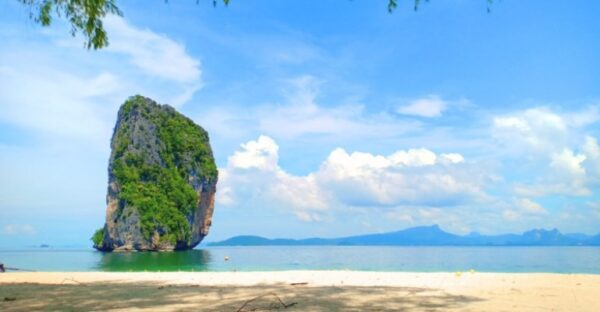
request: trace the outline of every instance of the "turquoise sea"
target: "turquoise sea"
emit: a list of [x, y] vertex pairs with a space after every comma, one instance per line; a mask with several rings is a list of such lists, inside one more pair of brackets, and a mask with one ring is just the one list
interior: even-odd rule
[[408, 271], [429, 272], [474, 270], [488, 272], [544, 272], [567, 273], [587, 273], [600, 274], [600, 247], [413, 247], [347, 246], [261, 246], [259, 247], [211, 247], [187, 251], [159, 253], [154, 252], [104, 253], [91, 250], [64, 250], [46, 249], [24, 250], [0, 250], [0, 262], [9, 267], [39, 271], [251, 271], [274, 270], [347, 270], [386, 271]]

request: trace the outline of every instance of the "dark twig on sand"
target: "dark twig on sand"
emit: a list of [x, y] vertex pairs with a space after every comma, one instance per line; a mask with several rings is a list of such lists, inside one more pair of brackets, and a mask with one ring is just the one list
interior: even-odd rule
[[[270, 310], [273, 309], [280, 309], [278, 308], [282, 307], [285, 309], [289, 307], [291, 307], [297, 304], [297, 302], [293, 302], [288, 304], [284, 303], [281, 298], [277, 295], [273, 293], [269, 293], [262, 295], [258, 296], [246, 301], [237, 311], [238, 312], [242, 312], [246, 306], [250, 303], [262, 298], [269, 296], [273, 296], [275, 300], [274, 299], [268, 309]], [[281, 306], [275, 307], [273, 306], [273, 302], [275, 305], [279, 305]], [[256, 309], [252, 309], [248, 311], [254, 311], [258, 309]]]
[[291, 286], [301, 286], [309, 284], [306, 282], [297, 282], [295, 283], [290, 283]]

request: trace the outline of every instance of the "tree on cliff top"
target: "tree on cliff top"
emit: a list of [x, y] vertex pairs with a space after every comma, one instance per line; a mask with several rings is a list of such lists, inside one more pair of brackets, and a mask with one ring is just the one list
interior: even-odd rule
[[[74, 37], [77, 33], [81, 33], [85, 38], [85, 46], [89, 49], [100, 49], [108, 46], [109, 42], [107, 34], [103, 26], [102, 18], [109, 14], [114, 14], [122, 16], [122, 13], [116, 4], [116, 0], [17, 0], [30, 8], [30, 18], [43, 26], [50, 26], [54, 18], [64, 18], [71, 24], [71, 33]], [[397, 7], [399, 0], [388, 0], [387, 8], [390, 13], [394, 11]], [[414, 10], [417, 10], [421, 1], [419, 0], [414, 0]], [[225, 6], [229, 5], [230, 0], [222, 0]], [[217, 5], [218, 0], [212, 0], [213, 7]], [[494, 0], [486, 0], [488, 3], [488, 12], [489, 6]], [[197, 4], [201, 0], [196, 0]]]

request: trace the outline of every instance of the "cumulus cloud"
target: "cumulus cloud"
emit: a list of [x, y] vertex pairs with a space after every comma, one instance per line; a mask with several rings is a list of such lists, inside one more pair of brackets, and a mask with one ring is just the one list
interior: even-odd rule
[[304, 176], [290, 174], [279, 166], [279, 147], [271, 137], [261, 136], [258, 139], [242, 144], [239, 150], [229, 157], [227, 167], [221, 169], [220, 194], [217, 199], [219, 204], [231, 206], [239, 205], [241, 201], [266, 202], [280, 207], [291, 208], [298, 218], [308, 221], [319, 221], [329, 210], [341, 207], [386, 207], [406, 204], [426, 206], [430, 205], [451, 206], [470, 201], [477, 201], [486, 197], [478, 180], [473, 178], [463, 166], [464, 158], [459, 154], [438, 154], [423, 148], [398, 151], [388, 156], [357, 152], [349, 153], [340, 148], [333, 150], [317, 170]]
[[[594, 158], [593, 150], [588, 150], [593, 147], [593, 142], [590, 146], [584, 147], [581, 151], [576, 153], [572, 149], [566, 148], [559, 152], [553, 153], [549, 156], [547, 171], [533, 184], [518, 183], [515, 188], [516, 193], [525, 196], [532, 196], [536, 197], [543, 196], [550, 194], [557, 194], [575, 196], [585, 196], [592, 195], [592, 188], [597, 186], [600, 179], [600, 171], [597, 171], [598, 164], [598, 160]], [[594, 140], [588, 140], [588, 144]]]
[[36, 230], [35, 229], [32, 225], [26, 224], [5, 224], [2, 229], [3, 234], [8, 235], [32, 235], [36, 234]]
[[397, 108], [397, 113], [405, 115], [410, 115], [429, 118], [437, 117], [441, 116], [444, 110], [446, 110], [448, 103], [440, 98], [439, 96], [434, 95], [430, 95], [425, 97], [414, 100], [408, 104], [401, 106]]
[[565, 145], [568, 138], [568, 126], [563, 117], [556, 113], [544, 108], [532, 108], [521, 112], [504, 116], [498, 116], [493, 118], [493, 135], [497, 140], [513, 149], [523, 152], [539, 151], [544, 152], [553, 151]]
[[273, 208], [291, 208], [298, 218], [307, 221], [320, 220], [319, 212], [327, 209], [326, 197], [317, 186], [314, 176], [292, 176], [279, 167], [278, 160], [278, 145], [270, 138], [266, 136], [261, 136], [256, 140], [250, 141], [246, 144], [242, 144], [239, 150], [229, 157], [227, 167], [220, 169], [220, 188], [217, 200], [219, 204], [228, 206], [248, 204], [253, 205], [267, 205]]
[[278, 162], [278, 145], [270, 138], [266, 136], [261, 136], [255, 141], [250, 141], [241, 145], [241, 149], [235, 152], [229, 159], [229, 164], [231, 167], [245, 169], [255, 168], [269, 171], [272, 170], [277, 170]]
[[594, 137], [585, 134], [584, 128], [598, 121], [597, 107], [591, 107], [579, 112], [557, 113], [547, 108], [539, 107], [493, 118], [492, 132], [493, 136], [502, 147], [511, 154], [518, 157], [522, 157], [536, 164], [546, 164], [544, 172], [532, 183], [517, 182], [515, 186], [515, 192], [522, 196], [538, 197], [553, 194], [584, 196], [591, 194], [590, 186], [596, 183], [600, 172], [597, 168], [599, 162], [597, 142]]
[[582, 154], [575, 154], [572, 150], [565, 148], [562, 152], [553, 154], [551, 158], [550, 167], [552, 170], [552, 175], [559, 181], [566, 181], [556, 185], [563, 189], [561, 193], [565, 193], [577, 195], [587, 195], [591, 193], [586, 186], [586, 172], [582, 165], [582, 163], [586, 160], [586, 156]]
[[407, 151], [398, 151], [388, 156], [357, 152], [349, 154], [345, 150], [338, 148], [332, 152], [315, 174], [320, 184], [334, 194], [337, 199], [344, 204], [356, 206], [391, 206], [404, 204], [421, 205], [455, 205], [469, 199], [484, 197], [483, 192], [477, 182], [469, 179], [456, 165], [462, 162], [463, 158], [440, 156], [426, 149], [411, 149]]

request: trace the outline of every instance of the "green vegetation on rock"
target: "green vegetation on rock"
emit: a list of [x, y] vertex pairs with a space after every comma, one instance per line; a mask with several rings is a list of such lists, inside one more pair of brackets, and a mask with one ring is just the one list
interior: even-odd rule
[[[133, 96], [123, 105], [119, 113], [119, 122], [116, 127], [113, 142], [113, 161], [111, 171], [120, 190], [119, 217], [126, 211], [130, 215], [134, 210], [138, 214], [141, 233], [146, 240], [166, 241], [173, 245], [182, 242], [190, 243], [191, 235], [190, 220], [199, 201], [198, 195], [191, 183], [196, 179], [195, 183], [216, 181], [218, 172], [211, 151], [206, 131], [169, 106], [160, 106], [141, 96]], [[134, 209], [124, 209], [130, 206]]]
[[103, 245], [104, 233], [104, 227], [99, 229], [98, 229], [91, 238], [94, 244], [94, 246], [101, 246]]

